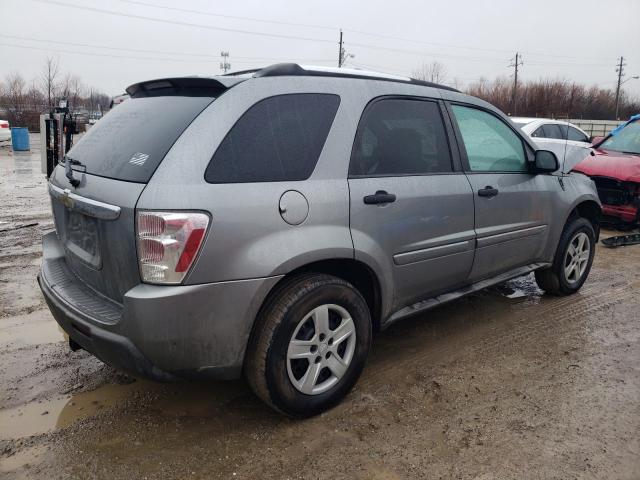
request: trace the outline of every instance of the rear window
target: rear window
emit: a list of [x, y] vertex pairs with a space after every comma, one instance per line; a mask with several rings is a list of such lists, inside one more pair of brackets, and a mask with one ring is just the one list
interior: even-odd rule
[[307, 179], [313, 171], [322, 150], [340, 102], [339, 96], [331, 94], [289, 94], [271, 97], [258, 102], [246, 111], [223, 140], [214, 155], [205, 172], [205, 180], [210, 183], [236, 183], [259, 182], [294, 181]]
[[212, 97], [161, 96], [129, 99], [113, 109], [93, 126], [67, 154], [69, 158], [79, 161], [85, 166], [87, 173], [109, 178], [134, 182], [146, 183], [171, 147], [190, 123], [196, 118], [201, 111], [213, 101]]

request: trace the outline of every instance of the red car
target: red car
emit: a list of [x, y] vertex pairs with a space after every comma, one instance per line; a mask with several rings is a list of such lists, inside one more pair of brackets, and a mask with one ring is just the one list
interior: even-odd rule
[[578, 164], [573, 170], [588, 175], [595, 182], [602, 205], [605, 218], [616, 223], [632, 227], [640, 222], [640, 115], [635, 115], [627, 122], [614, 130], [606, 137], [593, 143], [593, 154]]

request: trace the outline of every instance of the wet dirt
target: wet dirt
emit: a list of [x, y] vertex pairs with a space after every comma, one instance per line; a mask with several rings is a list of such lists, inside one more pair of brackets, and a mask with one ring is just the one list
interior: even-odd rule
[[[103, 479], [160, 478], [345, 478], [368, 479], [426, 478], [640, 478], [640, 245], [615, 249], [599, 248], [590, 278], [578, 295], [560, 298], [542, 295], [531, 275], [497, 286], [395, 325], [375, 338], [370, 359], [358, 384], [345, 401], [331, 411], [310, 420], [295, 421], [281, 417], [259, 402], [243, 381], [163, 384], [134, 379], [110, 368], [83, 351], [71, 352], [44, 304], [35, 279], [39, 263], [41, 234], [53, 228], [44, 180], [40, 174], [36, 138], [32, 137], [33, 154], [12, 155], [0, 148], [0, 194], [4, 205], [0, 212], [0, 286], [0, 478], [96, 478]], [[35, 227], [11, 228], [35, 222]]]

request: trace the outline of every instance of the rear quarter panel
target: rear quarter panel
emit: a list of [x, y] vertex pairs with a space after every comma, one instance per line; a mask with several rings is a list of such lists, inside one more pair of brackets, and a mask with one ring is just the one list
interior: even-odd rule
[[[185, 283], [193, 284], [273, 276], [285, 273], [301, 265], [325, 258], [353, 258], [353, 248], [349, 228], [349, 196], [346, 174], [350, 146], [346, 139], [355, 135], [355, 124], [350, 113], [353, 109], [351, 98], [330, 82], [309, 83], [279, 78], [250, 80], [234, 87], [211, 104], [190, 126], [172, 148], [146, 188], [138, 203], [138, 209], [167, 209], [204, 210], [211, 214], [211, 224], [203, 249]], [[248, 108], [263, 98], [286, 93], [334, 93], [341, 96], [341, 102], [316, 168], [309, 180], [289, 182], [210, 184], [204, 180], [204, 172], [217, 147], [234, 124]], [[301, 225], [291, 226], [283, 220], [279, 211], [279, 198], [288, 190], [296, 190], [304, 195], [309, 205], [309, 215]]]

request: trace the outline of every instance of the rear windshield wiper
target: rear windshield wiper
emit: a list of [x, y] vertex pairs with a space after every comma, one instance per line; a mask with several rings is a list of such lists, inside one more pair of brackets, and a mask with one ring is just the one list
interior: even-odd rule
[[65, 169], [65, 175], [69, 180], [70, 184], [74, 187], [76, 187], [80, 184], [80, 180], [73, 177], [73, 173], [74, 169], [71, 167], [74, 165], [85, 168], [83, 171], [86, 171], [86, 166], [79, 161], [71, 158], [67, 156], [64, 157]]

